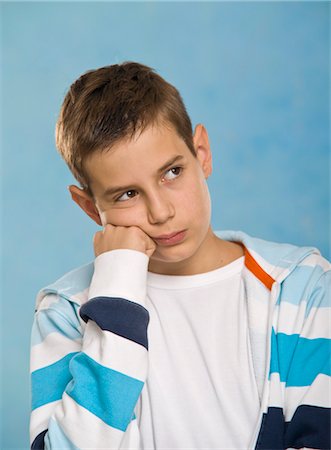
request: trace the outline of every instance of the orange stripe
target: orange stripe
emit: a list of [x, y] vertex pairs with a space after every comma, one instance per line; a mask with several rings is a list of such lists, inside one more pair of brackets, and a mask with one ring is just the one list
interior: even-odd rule
[[270, 290], [271, 290], [272, 286], [275, 281], [269, 274], [265, 272], [262, 268], [256, 261], [246, 248], [245, 249], [245, 266]]

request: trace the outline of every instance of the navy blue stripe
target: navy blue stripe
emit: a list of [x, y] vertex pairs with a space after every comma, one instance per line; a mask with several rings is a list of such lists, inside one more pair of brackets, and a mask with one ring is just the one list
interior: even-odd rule
[[282, 408], [270, 407], [268, 410], [267, 414], [263, 414], [260, 430], [256, 445], [255, 450], [284, 450], [284, 436], [285, 426], [283, 412]]
[[285, 443], [285, 448], [293, 447], [294, 448], [302, 448], [304, 447], [318, 449], [331, 449], [331, 412], [330, 408], [326, 408], [307, 405], [301, 405], [296, 411], [290, 423], [286, 424]]
[[297, 409], [290, 422], [285, 422], [282, 408], [272, 407], [268, 408], [267, 414], [263, 414], [260, 430], [256, 445], [255, 450], [283, 450], [289, 448], [300, 448], [331, 449], [330, 435], [331, 436], [330, 422], [331, 416], [329, 408], [306, 405], [300, 405]]
[[44, 438], [48, 430], [46, 429], [38, 435], [37, 436], [33, 442], [31, 446], [31, 450], [44, 450]]
[[106, 330], [131, 340], [143, 346], [148, 350], [147, 328], [149, 321], [149, 314], [146, 308], [138, 304], [123, 298], [103, 297], [97, 297], [90, 300], [81, 307], [80, 311], [80, 315], [84, 321], [93, 320], [102, 330]]

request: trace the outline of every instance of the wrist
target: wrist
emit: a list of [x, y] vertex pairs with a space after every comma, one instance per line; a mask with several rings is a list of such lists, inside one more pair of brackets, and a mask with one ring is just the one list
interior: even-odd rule
[[140, 251], [128, 249], [116, 249], [101, 254], [95, 258], [94, 267], [94, 272], [89, 290], [89, 299], [97, 297], [118, 297], [126, 299], [145, 306], [146, 289], [148, 265], [149, 259], [147, 255]]

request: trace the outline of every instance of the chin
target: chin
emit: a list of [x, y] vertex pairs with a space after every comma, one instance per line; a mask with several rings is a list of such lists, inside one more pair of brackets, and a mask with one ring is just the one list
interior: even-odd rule
[[167, 247], [163, 247], [159, 251], [158, 247], [155, 252], [151, 257], [151, 261], [154, 261], [166, 263], [177, 263], [188, 259], [194, 255], [195, 253], [194, 249], [180, 248], [184, 246], [178, 245], [179, 246]]

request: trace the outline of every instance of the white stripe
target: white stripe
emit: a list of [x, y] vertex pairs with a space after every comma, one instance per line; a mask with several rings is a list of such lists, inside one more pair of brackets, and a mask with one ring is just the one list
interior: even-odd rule
[[70, 353], [73, 352], [81, 351], [81, 340], [72, 340], [57, 332], [52, 333], [48, 334], [42, 343], [36, 345], [31, 348], [31, 372], [50, 365], [58, 361]]
[[284, 412], [286, 421], [291, 420], [298, 405], [302, 404], [305, 405], [311, 405], [320, 407], [331, 408], [331, 377], [320, 373], [316, 378], [311, 386], [297, 387], [287, 387], [285, 393], [286, 403], [286, 407]]
[[277, 322], [277, 332], [285, 333], [289, 335], [294, 334], [299, 334], [303, 337], [311, 339], [320, 338], [331, 338], [331, 328], [329, 325], [331, 321], [331, 308], [324, 308], [312, 307], [309, 313], [309, 315], [305, 320], [305, 315], [307, 304], [307, 302], [303, 301], [298, 305], [296, 305], [286, 302], [282, 302], [282, 304], [275, 307], [275, 316], [278, 317]]
[[285, 384], [285, 382], [280, 382], [280, 380], [279, 373], [272, 373], [270, 377], [269, 392], [269, 403], [266, 407], [278, 407], [283, 408], [284, 406]]
[[299, 305], [292, 304], [287, 302], [282, 302], [281, 305], [276, 305], [274, 311], [274, 316], [276, 321], [276, 325], [275, 327], [279, 333], [284, 333], [289, 335], [294, 334], [300, 334], [302, 330], [302, 327], [305, 319], [306, 303], [307, 302], [301, 301]]
[[89, 356], [97, 362], [104, 366], [117, 371], [141, 381], [145, 382], [147, 375], [147, 351], [145, 347], [130, 340], [109, 331], [102, 331], [93, 321], [89, 321], [86, 327], [82, 350]]
[[82, 291], [72, 295], [69, 297], [74, 300], [81, 305], [82, 305], [88, 301], [88, 299], [89, 287]]
[[331, 339], [331, 329], [330, 325], [331, 321], [331, 308], [329, 307], [320, 308], [316, 307], [312, 307], [310, 311], [308, 316], [304, 327], [302, 331], [302, 336], [310, 339], [317, 338], [326, 338]]
[[65, 433], [75, 446], [81, 449], [91, 449], [96, 450], [105, 449], [109, 450], [122, 449], [139, 449], [139, 434], [136, 420], [130, 424], [126, 431], [128, 435], [122, 443], [124, 436], [124, 432], [108, 425], [86, 409], [80, 406], [69, 396], [65, 393], [63, 397], [62, 405], [56, 411], [54, 417]]
[[30, 419], [30, 446], [37, 436], [42, 432], [48, 428], [49, 420], [53, 412], [57, 405], [61, 403], [61, 399], [44, 405], [40, 407], [35, 409], [31, 412]]
[[279, 373], [272, 373], [270, 378], [269, 399], [269, 403], [266, 407], [265, 414], [268, 407], [278, 407], [283, 408], [286, 421], [290, 421], [299, 405], [310, 405], [320, 407], [331, 408], [331, 377], [323, 374], [318, 375], [311, 386], [295, 387], [285, 387], [285, 382], [280, 382]]

